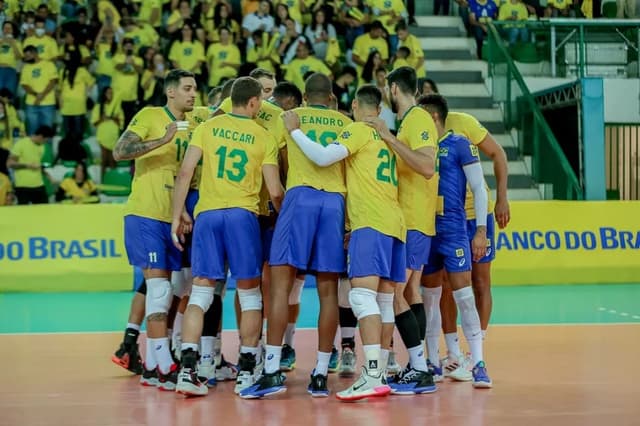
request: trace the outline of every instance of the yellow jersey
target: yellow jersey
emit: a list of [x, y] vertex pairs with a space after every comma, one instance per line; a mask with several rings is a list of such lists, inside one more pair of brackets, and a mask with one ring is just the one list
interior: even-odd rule
[[[247, 50], [247, 62], [255, 63], [258, 67], [269, 71], [275, 74], [276, 70], [273, 63], [280, 64], [280, 57], [278, 54], [277, 49], [273, 49], [269, 51], [264, 47], [260, 45], [257, 45]], [[263, 57], [268, 57], [268, 59], [259, 60]]]
[[121, 127], [124, 123], [124, 115], [122, 110], [120, 101], [114, 98], [111, 102], [105, 104], [102, 112], [106, 119], [99, 123], [101, 116], [101, 105], [99, 104], [95, 105], [92, 111], [91, 118], [91, 122], [96, 128], [96, 139], [100, 145], [109, 150], [113, 150], [117, 142], [120, 132]]
[[[327, 167], [320, 167], [307, 158], [286, 130], [279, 142], [279, 147], [287, 147], [289, 167], [287, 177], [287, 190], [299, 186], [308, 186], [322, 191], [345, 194], [346, 190], [344, 175], [344, 165], [342, 161]], [[352, 120], [341, 113], [323, 106], [311, 105], [294, 109], [300, 119], [300, 129], [312, 140], [325, 146], [338, 138], [341, 131], [344, 127], [352, 123]]]
[[516, 17], [515, 21], [510, 24], [505, 25], [505, 27], [512, 27], [517, 26], [515, 22], [519, 21], [526, 21], [528, 18], [528, 11], [525, 5], [521, 2], [514, 4], [509, 1], [503, 4], [499, 8], [498, 21], [506, 21], [510, 17]]
[[395, 154], [386, 144], [375, 130], [363, 123], [357, 122], [344, 127], [336, 141], [347, 148], [349, 155], [345, 161], [345, 169], [347, 193], [346, 200], [350, 226], [352, 230], [370, 227], [384, 234], [398, 239], [404, 242], [406, 238], [406, 229], [403, 216], [398, 199], [398, 179], [396, 167], [397, 161]]
[[407, 59], [403, 58], [396, 58], [393, 63], [392, 68], [392, 70], [395, 70], [401, 67], [411, 67], [411, 65]]
[[12, 192], [12, 187], [11, 182], [8, 177], [4, 174], [0, 172], [0, 206], [3, 206], [7, 204], [7, 195]]
[[304, 93], [305, 89], [305, 81], [304, 76], [309, 72], [314, 72], [321, 73], [328, 76], [332, 74], [329, 68], [319, 59], [313, 56], [310, 56], [305, 59], [299, 59], [297, 58], [291, 61], [287, 66], [286, 70], [285, 80], [292, 82], [294, 84]]
[[97, 60], [96, 74], [99, 75], [113, 76], [115, 70], [114, 57], [111, 50], [111, 45], [106, 43], [101, 43], [96, 46]]
[[[162, 2], [159, 0], [141, 0], [139, 12], [138, 19], [149, 24], [153, 27], [156, 28], [161, 25], [162, 11]], [[157, 17], [152, 21], [151, 19], [153, 10], [157, 8], [158, 10]]]
[[191, 144], [201, 149], [203, 153], [202, 176], [199, 188], [200, 194], [195, 210], [196, 217], [202, 211], [232, 208], [241, 208], [259, 214], [260, 192], [263, 182], [262, 165], [278, 165], [276, 141], [267, 131], [248, 117], [228, 113], [208, 120], [195, 130]]
[[14, 41], [16, 49], [18, 52], [17, 56], [12, 44], [8, 42], [6, 38], [3, 38], [0, 42], [0, 66], [16, 69], [18, 62], [22, 55], [22, 44], [17, 40]]
[[[393, 12], [397, 15], [407, 17], [407, 12], [403, 0], [370, 0], [368, 3], [370, 7], [381, 12]], [[379, 20], [383, 25], [388, 34], [392, 35], [396, 34], [395, 28], [396, 24], [392, 22], [391, 16], [387, 15], [383, 16], [373, 16], [372, 20]]]
[[223, 45], [220, 43], [213, 43], [208, 49], [206, 55], [206, 62], [208, 63], [210, 71], [209, 80], [209, 86], [212, 87], [217, 86], [222, 78], [235, 78], [238, 74], [238, 69], [231, 66], [222, 66], [221, 63], [228, 63], [240, 66], [242, 62], [241, 59], [240, 51], [235, 44]]
[[121, 17], [117, 9], [110, 0], [99, 0], [97, 5], [98, 9], [98, 18], [99, 22], [107, 22], [107, 15], [110, 14], [112, 18], [111, 17], [111, 22], [114, 28], [120, 28], [120, 23]]
[[[397, 162], [399, 181], [399, 197], [400, 205], [404, 215], [406, 224], [408, 230], [415, 230], [429, 236], [435, 235], [435, 216], [437, 205], [438, 175], [428, 179], [417, 173], [399, 157]], [[431, 115], [421, 108], [414, 106], [409, 109], [402, 118], [396, 138], [413, 150], [429, 147], [437, 148], [438, 133]]]
[[407, 59], [411, 67], [416, 70], [416, 75], [418, 78], [422, 78], [426, 77], [426, 72], [424, 62], [418, 67], [420, 60], [424, 58], [424, 51], [421, 45], [420, 41], [415, 35], [409, 34], [405, 40], [399, 42], [399, 47], [407, 47], [411, 52], [410, 56]]
[[[117, 97], [124, 102], [136, 101], [138, 98], [138, 83], [140, 76], [131, 65], [126, 65], [125, 69], [121, 71], [117, 70], [114, 71], [112, 85], [115, 97]], [[114, 65], [126, 64], [127, 56], [123, 53], [121, 53], [116, 55], [113, 61]], [[133, 62], [141, 68], [143, 65], [143, 61], [141, 57], [133, 56]]]
[[171, 46], [169, 54], [169, 60], [176, 64], [176, 68], [179, 68], [193, 72], [196, 74], [200, 74], [201, 68], [194, 69], [199, 62], [205, 62], [205, 53], [204, 48], [201, 42], [197, 40], [189, 42], [175, 41]]
[[47, 61], [54, 61], [59, 56], [62, 49], [58, 45], [52, 37], [46, 35], [41, 37], [33, 36], [27, 37], [23, 42], [23, 46], [27, 46], [32, 45], [37, 48], [39, 59]]
[[73, 177], [67, 177], [61, 182], [59, 187], [64, 191], [65, 198], [74, 198], [85, 199], [89, 197], [93, 193], [97, 191], [97, 187], [93, 181], [89, 179], [85, 180], [80, 186]]
[[63, 80], [64, 70], [60, 72], [60, 83], [58, 87], [60, 88], [61, 105], [60, 112], [63, 116], [78, 116], [87, 114], [87, 99], [89, 91], [95, 83], [95, 80], [89, 72], [83, 67], [79, 67], [75, 75], [73, 88], [69, 82], [69, 74]]
[[[264, 128], [275, 138], [276, 142], [281, 141], [284, 137], [284, 126], [282, 122], [283, 121], [278, 119], [283, 111], [283, 109], [271, 101], [262, 101], [260, 109], [255, 119], [255, 122]], [[266, 185], [263, 185], [260, 194], [260, 206], [259, 215], [269, 215], [269, 205], [270, 197]], [[227, 97], [218, 108], [227, 113], [232, 111], [231, 97]]]
[[568, 8], [572, 5], [572, 1], [568, 0], [549, 0], [548, 3], [549, 6], [552, 6], [559, 10], [563, 10]]
[[[25, 85], [29, 86], [37, 93], [42, 93], [52, 80], [58, 80], [58, 74], [55, 64], [49, 61], [41, 60], [36, 63], [25, 63], [21, 71], [20, 78], [20, 85]], [[50, 106], [56, 104], [55, 93], [55, 87], [43, 98], [39, 105], [42, 106]], [[25, 100], [25, 105], [34, 105], [36, 96], [27, 94]]]
[[[11, 155], [18, 157], [18, 162], [24, 164], [41, 164], [42, 157], [44, 153], [44, 145], [39, 145], [32, 141], [31, 137], [25, 137], [16, 141], [11, 151]], [[14, 181], [16, 188], [37, 188], [44, 185], [43, 176], [41, 170], [34, 170], [26, 168], [14, 170]]]
[[[474, 117], [468, 114], [460, 112], [449, 112], [445, 124], [445, 128], [465, 137], [474, 145], [479, 145], [485, 138], [488, 134], [487, 129]], [[475, 219], [474, 198], [469, 186], [467, 186], [465, 205], [467, 220]], [[493, 210], [493, 204], [491, 198], [491, 193], [485, 179], [485, 186], [488, 196], [488, 211], [490, 214]]]
[[[212, 112], [208, 106], [195, 106], [192, 112], [187, 113], [189, 120], [193, 120], [196, 127], [208, 120], [211, 116]], [[201, 160], [195, 170], [190, 186], [191, 189], [198, 189], [201, 177], [202, 169], [202, 162]]]
[[[125, 209], [125, 215], [134, 215], [171, 223], [172, 219], [172, 198], [175, 178], [189, 143], [190, 136], [197, 124], [187, 113], [185, 119], [191, 122], [187, 130], [178, 131], [170, 142], [140, 157], [135, 160], [135, 172], [132, 184], [132, 190]], [[166, 127], [176, 119], [167, 107], [145, 107], [135, 115], [127, 129], [137, 135], [144, 141], [155, 140], [163, 137], [166, 132]]]
[[[373, 39], [368, 32], [359, 36], [355, 40], [353, 48], [353, 54], [357, 55], [361, 59], [366, 62], [370, 52], [377, 50], [384, 61], [389, 60], [389, 53], [387, 41], [383, 38]], [[362, 73], [363, 67], [357, 64], [357, 70], [359, 77]]]

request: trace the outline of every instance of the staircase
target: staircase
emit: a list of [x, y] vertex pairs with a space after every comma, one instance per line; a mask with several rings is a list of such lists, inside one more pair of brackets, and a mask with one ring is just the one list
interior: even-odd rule
[[[439, 92], [446, 97], [451, 110], [466, 112], [474, 116], [489, 130], [496, 140], [504, 149], [507, 155], [509, 171], [508, 188], [508, 196], [510, 200], [537, 200], [542, 198], [530, 175], [530, 159], [520, 157], [515, 139], [505, 128], [501, 111], [498, 105], [494, 104], [485, 82], [487, 75], [487, 66], [486, 62], [475, 59], [475, 41], [467, 36], [460, 17], [426, 16], [416, 16], [417, 26], [412, 26], [409, 31], [420, 39], [425, 53], [425, 65], [428, 77], [434, 80], [438, 86]], [[486, 158], [482, 158], [482, 164], [487, 182], [492, 191], [492, 196], [495, 201], [496, 182], [492, 162]], [[423, 7], [416, 12], [426, 13]]]

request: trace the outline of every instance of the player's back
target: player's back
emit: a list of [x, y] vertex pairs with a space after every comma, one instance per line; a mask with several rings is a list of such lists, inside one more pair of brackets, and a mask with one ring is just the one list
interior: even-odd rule
[[207, 210], [231, 208], [242, 208], [258, 214], [259, 194], [263, 180], [262, 175], [262, 164], [277, 164], [277, 147], [274, 139], [269, 133], [250, 118], [229, 113], [210, 119], [197, 128], [190, 143], [202, 149], [202, 175], [200, 185], [200, 197], [195, 214]]
[[[437, 174], [428, 179], [416, 172], [405, 162], [399, 157], [397, 162], [399, 181], [399, 202], [404, 214], [408, 230], [417, 230], [426, 235], [435, 235], [435, 216], [438, 180]], [[418, 107], [414, 106], [404, 114], [397, 134], [397, 138], [414, 150], [429, 146], [437, 147], [437, 130], [430, 114]]]
[[[171, 141], [136, 159], [131, 193], [124, 213], [160, 220], [166, 222], [171, 222], [171, 199], [173, 191], [175, 177], [189, 142], [190, 135], [196, 124], [192, 119], [186, 117], [190, 122], [190, 127], [185, 130], [178, 130]], [[167, 107], [145, 107], [135, 115], [127, 129], [137, 135], [145, 142], [162, 138], [166, 133], [166, 128], [176, 119]]]
[[[346, 190], [344, 180], [344, 163], [339, 162], [328, 167], [320, 167], [308, 159], [287, 133], [284, 137], [284, 143], [280, 143], [281, 148], [286, 143], [288, 156], [287, 190], [299, 186], [306, 186], [329, 192], [344, 193]], [[300, 128], [310, 139], [325, 146], [332, 141], [337, 139], [340, 131], [353, 121], [341, 113], [323, 106], [308, 106], [294, 109], [300, 120]]]
[[463, 168], [466, 164], [471, 164], [479, 161], [477, 147], [464, 137], [448, 132], [439, 142], [437, 157], [439, 172], [438, 201], [438, 208], [436, 224], [438, 233], [445, 232], [466, 232], [465, 200], [467, 181]]
[[377, 230], [386, 235], [393, 236], [404, 242], [406, 235], [406, 229], [404, 225], [404, 218], [398, 202], [398, 180], [396, 166], [396, 157], [394, 153], [386, 144], [375, 130], [363, 123], [357, 122], [349, 125], [343, 129], [337, 141], [348, 149], [350, 154], [345, 161], [345, 168], [347, 192], [347, 211], [352, 230], [370, 227]]
[[261, 102], [261, 106], [255, 119], [256, 122], [270, 132], [275, 132], [278, 126], [278, 119], [283, 110], [281, 107], [269, 100], [264, 100]]

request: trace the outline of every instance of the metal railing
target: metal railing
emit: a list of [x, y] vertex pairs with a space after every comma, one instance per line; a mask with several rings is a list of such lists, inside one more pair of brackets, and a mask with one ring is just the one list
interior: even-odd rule
[[532, 177], [538, 184], [547, 184], [552, 186], [551, 199], [578, 200], [583, 199], [583, 190], [577, 177], [527, 87], [523, 78], [512, 59], [503, 40], [494, 25], [490, 23], [488, 37], [489, 74], [491, 78], [493, 99], [501, 104], [506, 128], [518, 130], [518, 143], [521, 155], [532, 155]]
[[620, 200], [640, 200], [640, 124], [626, 124], [606, 123], [605, 129], [606, 186], [608, 199]]
[[[549, 65], [548, 69], [540, 68], [539, 74], [555, 77], [573, 76], [577, 78], [583, 78], [588, 76], [619, 77], [637, 76], [640, 69], [640, 20], [551, 18], [534, 21], [524, 21], [518, 22], [529, 30], [539, 61], [547, 61]], [[505, 25], [513, 25], [513, 22], [493, 22], [501, 31]]]

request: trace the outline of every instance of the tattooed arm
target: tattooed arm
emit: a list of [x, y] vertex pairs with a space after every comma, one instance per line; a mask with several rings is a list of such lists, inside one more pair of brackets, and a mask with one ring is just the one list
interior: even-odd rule
[[171, 141], [176, 132], [177, 128], [175, 122], [173, 122], [167, 127], [167, 131], [163, 137], [153, 140], [143, 141], [142, 138], [132, 131], [126, 130], [121, 136], [113, 150], [113, 157], [116, 161], [131, 160], [139, 157]]

